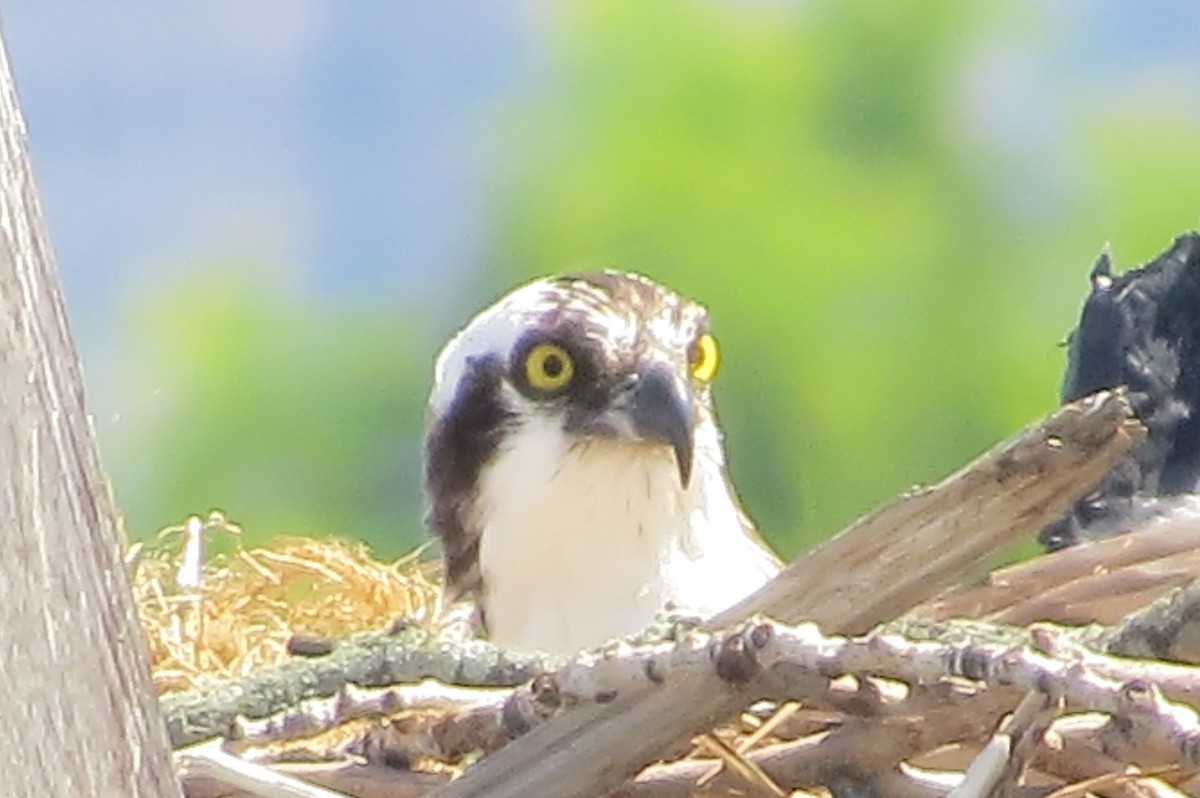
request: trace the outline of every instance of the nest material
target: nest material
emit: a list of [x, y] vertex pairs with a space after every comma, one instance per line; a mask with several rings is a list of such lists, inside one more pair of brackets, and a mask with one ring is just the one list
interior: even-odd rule
[[[840, 756], [863, 767], [901, 755], [917, 784], [908, 794], [933, 796], [939, 773], [965, 772], [1001, 729], [1022, 746], [1023, 795], [1163, 795], [1191, 775], [1183, 766], [1138, 769], [1081, 745], [1078, 735], [1050, 729], [1061, 710], [1038, 701], [1004, 720], [1020, 702], [1022, 692], [941, 679], [930, 686], [867, 675], [847, 676], [811, 690], [805, 702], [787, 700], [751, 707], [727, 723], [680, 746], [672, 758], [648, 769], [621, 794], [637, 796], [792, 794], [819, 774], [827, 794], [882, 795], [897, 787], [874, 773], [842, 767], [822, 772], [819, 762]], [[375, 561], [364, 547], [336, 541], [287, 540], [265, 549], [239, 550], [206, 565], [199, 587], [180, 590], [177, 576], [183, 556], [161, 550], [140, 559], [135, 572], [136, 593], [151, 642], [156, 683], [164, 693], [222, 683], [296, 659], [299, 634], [301, 655], [318, 648], [322, 637], [394, 627], [398, 618], [436, 636], [437, 571], [414, 554], [393, 563]], [[528, 693], [427, 682], [376, 690], [343, 689], [326, 701], [308, 701], [264, 721], [240, 720], [232, 737], [237, 754], [356, 795], [425, 795], [513, 736], [514, 694], [526, 695], [534, 723], [547, 687], [535, 679]], [[1031, 596], [1048, 568], [1069, 582], [1096, 576], [1089, 563], [1103, 552], [1083, 556], [1080, 548], [1007, 570], [989, 580], [1011, 605]], [[1147, 543], [1111, 541], [1091, 545], [1121, 547], [1124, 567], [1144, 570], [1164, 561], [1194, 565], [1186, 543], [1166, 544], [1152, 537]], [[931, 620], [898, 629], [904, 634], [945, 641], [965, 632], [975, 640], [986, 639], [993, 628], [941, 627]], [[935, 620], [979, 600], [985, 586], [951, 592], [918, 615]], [[566, 691], [573, 678], [594, 681], [587, 663], [557, 672], [555, 690]], [[1122, 582], [1120, 567], [1096, 596], [1101, 598]], [[210, 795], [202, 778], [189, 784], [188, 795]], [[682, 657], [668, 646], [646, 657]], [[1178, 581], [1174, 572], [1159, 584], [1159, 595]], [[1064, 761], [1080, 769], [1073, 781], [1063, 772]], [[777, 783], [782, 772], [802, 781]], [[1048, 755], [1046, 740], [1061, 750]], [[547, 674], [560, 665], [547, 661]]]
[[[420, 550], [389, 564], [375, 559], [364, 544], [339, 540], [282, 539], [265, 548], [245, 549], [236, 544], [233, 554], [215, 556], [196, 573], [196, 548], [203, 549], [202, 536], [217, 530], [236, 536], [237, 528], [215, 512], [206, 520], [192, 519], [163, 531], [152, 545], [135, 552], [133, 588], [136, 604], [150, 643], [153, 678], [160, 693], [195, 689], [238, 679], [286, 661], [299, 650], [361, 630], [380, 629], [398, 621], [428, 626], [435, 616], [439, 594], [437, 562], [422, 562]], [[173, 545], [177, 532], [183, 535], [179, 545]]]

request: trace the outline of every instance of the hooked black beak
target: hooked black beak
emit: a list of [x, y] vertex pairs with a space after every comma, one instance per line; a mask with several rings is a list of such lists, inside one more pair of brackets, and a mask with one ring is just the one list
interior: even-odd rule
[[689, 389], [663, 367], [653, 367], [635, 377], [623, 398], [622, 403], [636, 433], [645, 441], [664, 443], [671, 446], [675, 456], [682, 486], [688, 488], [693, 465], [693, 429], [695, 418]]

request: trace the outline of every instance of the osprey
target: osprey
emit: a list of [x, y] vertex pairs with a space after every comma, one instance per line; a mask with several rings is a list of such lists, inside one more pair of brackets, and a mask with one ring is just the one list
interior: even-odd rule
[[428, 523], [443, 549], [447, 603], [470, 598], [488, 637], [499, 645], [568, 654], [644, 630], [664, 609], [707, 618], [748, 595], [779, 572], [779, 559], [762, 543], [742, 510], [726, 471], [722, 439], [710, 395], [720, 356], [703, 307], [642, 276], [606, 271], [538, 280], [514, 290], [478, 315], [448, 343], [437, 359], [425, 440], [425, 484], [429, 507]]

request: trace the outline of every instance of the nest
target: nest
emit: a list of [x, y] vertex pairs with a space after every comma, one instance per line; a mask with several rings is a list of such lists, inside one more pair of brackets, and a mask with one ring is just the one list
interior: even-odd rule
[[[149, 639], [153, 681], [160, 694], [199, 689], [237, 680], [290, 659], [297, 651], [361, 630], [381, 629], [399, 621], [432, 628], [439, 594], [438, 563], [423, 561], [419, 550], [388, 564], [375, 559], [363, 543], [331, 539], [279, 539], [268, 547], [249, 549], [240, 546], [240, 528], [215, 511], [205, 519], [193, 515], [182, 524], [162, 530], [154, 541], [131, 550], [128, 560], [133, 568], [133, 591], [140, 619]], [[203, 562], [209, 535], [225, 536], [234, 551]]]
[[[1119, 639], [1132, 651], [1171, 624], [1172, 658], [1190, 658], [1188, 621], [1172, 622], [1200, 606], [1200, 591], [1175, 589], [1200, 567], [1200, 527], [1189, 522], [1060, 552], [995, 574], [983, 584], [949, 590], [898, 621], [859, 638], [827, 637], [812, 625], [788, 626], [757, 618], [719, 634], [685, 630], [657, 643], [623, 644], [567, 663], [534, 657], [508, 659], [481, 643], [457, 640], [437, 624], [437, 570], [415, 553], [392, 563], [378, 562], [363, 546], [336, 541], [290, 540], [220, 556], [190, 575], [188, 542], [214, 529], [237, 530], [217, 515], [170, 531], [135, 563], [135, 590], [169, 719], [238, 685], [252, 695], [255, 674], [295, 677], [306, 697], [284, 697], [263, 716], [222, 717], [217, 735], [179, 748], [187, 795], [272, 795], [268, 787], [233, 787], [221, 757], [295, 779], [301, 794], [326, 795], [317, 785], [357, 797], [429, 795], [552, 715], [606, 701], [604, 690], [634, 691], [662, 679], [695, 679], [694, 689], [749, 689], [742, 711], [704, 734], [688, 735], [616, 793], [625, 796], [848, 795], [942, 795], [991, 756], [994, 786], [965, 794], [1145, 796], [1178, 794], [1197, 785], [1186, 753], [1189, 707], [1166, 696], [1180, 690], [1178, 667], [1150, 659], [1134, 666], [1103, 653]], [[350, 674], [322, 696], [305, 668], [328, 666], [341, 653], [353, 659], [365, 641], [408, 653], [373, 651], [376, 665], [391, 658], [403, 678], [365, 688]], [[1007, 623], [1030, 617], [1103, 624], [1080, 630], [1038, 621], [1023, 628]], [[412, 652], [438, 650], [446, 662], [426, 661], [413, 671]], [[462, 679], [463, 662], [476, 663], [474, 675]], [[165, 545], [181, 530], [185, 545]], [[1130, 692], [1136, 674], [1141, 674], [1141, 693]], [[1088, 701], [1110, 712], [1081, 711]]]

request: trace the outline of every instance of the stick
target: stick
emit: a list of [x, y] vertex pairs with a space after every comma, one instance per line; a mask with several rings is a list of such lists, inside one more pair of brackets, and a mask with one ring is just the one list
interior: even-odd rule
[[[1087, 492], [1143, 434], [1122, 392], [1104, 392], [1065, 407], [998, 446], [934, 487], [914, 491], [867, 517], [796, 562], [757, 593], [712, 621], [713, 628], [731, 624], [761, 612], [791, 623], [806, 617], [835, 632], [857, 632], [899, 615], [932, 596], [996, 550], [1033, 534], [1061, 515], [1073, 500]], [[440, 798], [515, 798], [529, 794], [582, 798], [611, 790], [657, 759], [682, 738], [702, 732], [732, 715], [747, 702], [747, 695], [731, 683], [715, 690], [704, 680], [686, 672], [656, 689], [632, 690], [607, 704], [587, 704], [534, 727], [528, 735], [480, 761], [458, 780], [435, 793]]]

